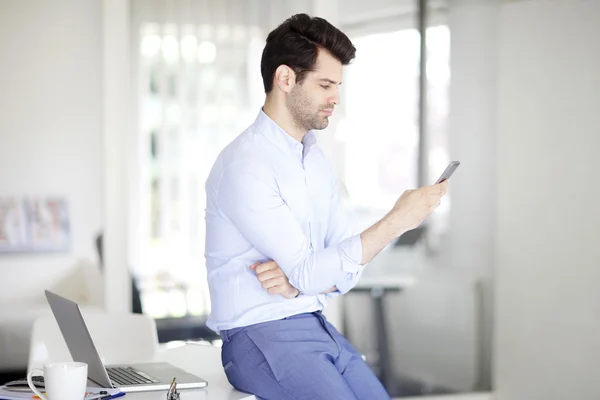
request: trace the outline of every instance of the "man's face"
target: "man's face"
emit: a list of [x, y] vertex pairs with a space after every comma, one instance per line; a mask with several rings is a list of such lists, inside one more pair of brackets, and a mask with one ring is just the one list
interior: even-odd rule
[[326, 128], [329, 122], [328, 118], [332, 115], [335, 105], [340, 104], [339, 89], [342, 78], [342, 64], [326, 51], [321, 50], [318, 55], [315, 70], [307, 73], [302, 83], [294, 85], [288, 96], [287, 103], [288, 108], [297, 125], [301, 128], [308, 130], [318, 130]]

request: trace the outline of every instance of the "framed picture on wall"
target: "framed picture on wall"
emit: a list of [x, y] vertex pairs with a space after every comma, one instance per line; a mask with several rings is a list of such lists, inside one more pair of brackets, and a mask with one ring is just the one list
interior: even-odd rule
[[10, 197], [0, 198], [0, 251], [5, 252], [17, 251], [17, 249], [22, 249], [27, 246], [27, 238], [25, 214], [22, 201], [16, 198]]
[[58, 251], [67, 251], [70, 244], [70, 224], [67, 203], [65, 199], [56, 197], [32, 197], [28, 198], [0, 197], [0, 252], [6, 253], [15, 252], [35, 252]]

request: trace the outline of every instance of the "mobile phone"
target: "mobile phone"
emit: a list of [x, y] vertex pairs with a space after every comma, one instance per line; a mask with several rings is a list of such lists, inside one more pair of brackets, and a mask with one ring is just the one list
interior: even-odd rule
[[444, 181], [449, 179], [460, 164], [460, 162], [458, 161], [451, 161], [448, 165], [447, 167], [436, 182], [436, 184], [438, 184]]

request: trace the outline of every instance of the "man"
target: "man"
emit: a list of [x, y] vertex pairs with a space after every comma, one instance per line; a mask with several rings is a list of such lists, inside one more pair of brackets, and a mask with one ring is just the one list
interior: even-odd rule
[[236, 388], [265, 399], [283, 400], [288, 399], [366, 400], [389, 399], [388, 394], [357, 351], [322, 315], [327, 299], [348, 292], [357, 282], [365, 265], [388, 244], [403, 233], [418, 226], [438, 205], [446, 190], [446, 183], [405, 192], [382, 220], [358, 235], [348, 235], [347, 223], [340, 206], [335, 175], [321, 150], [316, 146], [314, 130], [325, 129], [336, 105], [340, 103], [339, 86], [342, 81], [342, 69], [355, 57], [355, 48], [345, 35], [323, 19], [300, 14], [291, 17], [269, 34], [262, 56], [261, 69], [266, 95], [266, 101], [255, 122], [221, 152], [206, 182], [207, 201], [206, 216], [207, 231], [206, 254], [212, 310], [208, 325], [223, 337], [222, 361], [228, 380]]

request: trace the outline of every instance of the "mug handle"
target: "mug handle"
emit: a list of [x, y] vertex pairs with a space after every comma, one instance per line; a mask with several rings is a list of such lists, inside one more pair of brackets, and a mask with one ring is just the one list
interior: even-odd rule
[[38, 396], [43, 400], [48, 400], [35, 386], [32, 381], [32, 376], [36, 375], [40, 375], [43, 376], [43, 371], [39, 369], [33, 369], [28, 373], [27, 378], [27, 382], [30, 389]]

